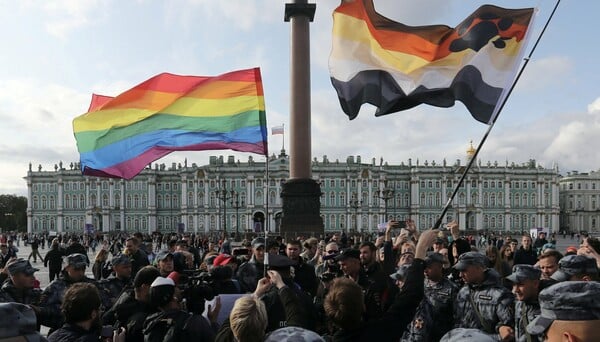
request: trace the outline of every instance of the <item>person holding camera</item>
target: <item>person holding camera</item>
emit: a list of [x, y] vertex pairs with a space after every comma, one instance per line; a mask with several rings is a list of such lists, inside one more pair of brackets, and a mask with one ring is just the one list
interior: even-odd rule
[[218, 296], [213, 309], [209, 304], [208, 311], [208, 317], [210, 323], [202, 316], [198, 314], [192, 314], [181, 309], [182, 293], [172, 278], [157, 277], [151, 285], [149, 293], [150, 303], [158, 308], [158, 312], [149, 316], [145, 321], [143, 331], [144, 337], [144, 341], [148, 342], [159, 341], [163, 342], [192, 340], [209, 341], [213, 341], [218, 328], [217, 319], [221, 306]]

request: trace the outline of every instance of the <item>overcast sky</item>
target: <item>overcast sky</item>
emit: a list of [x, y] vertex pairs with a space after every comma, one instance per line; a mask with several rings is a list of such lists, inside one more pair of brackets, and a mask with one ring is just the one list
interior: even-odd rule
[[[262, 69], [268, 126], [286, 125], [286, 148], [288, 144], [289, 54], [289, 23], [283, 22], [284, 0], [176, 0], [172, 1], [82, 0], [37, 1], [0, 1], [0, 40], [3, 44], [0, 62], [0, 193], [26, 195], [25, 177], [29, 162], [48, 171], [61, 161], [66, 165], [79, 159], [72, 131], [72, 119], [86, 111], [92, 93], [116, 95], [160, 72], [196, 75], [216, 75], [234, 70], [258, 66]], [[482, 161], [523, 163], [532, 158], [547, 168], [557, 163], [562, 174], [571, 170], [588, 171], [600, 168], [600, 149], [596, 146], [600, 131], [600, 70], [598, 41], [600, 2], [564, 0], [480, 154]], [[342, 111], [329, 79], [328, 58], [331, 46], [332, 11], [340, 1], [320, 0], [311, 29], [312, 129], [313, 157], [344, 160], [350, 155], [361, 155], [363, 162], [382, 157], [391, 164], [418, 158], [421, 162], [463, 159], [470, 140], [477, 144], [488, 127], [472, 119], [461, 102], [449, 109], [424, 106], [375, 119], [373, 107], [365, 105], [357, 119], [350, 122]], [[375, 0], [376, 8], [381, 14], [410, 25], [443, 24], [455, 26], [485, 1], [455, 0]], [[554, 7], [554, 1], [498, 0], [494, 4], [509, 8], [540, 6], [534, 28], [535, 39]], [[173, 154], [158, 162], [182, 162], [186, 157], [189, 163], [206, 164], [210, 155], [235, 155], [245, 161], [249, 155], [224, 151], [204, 151]], [[269, 136], [270, 152], [279, 153], [283, 136]]]

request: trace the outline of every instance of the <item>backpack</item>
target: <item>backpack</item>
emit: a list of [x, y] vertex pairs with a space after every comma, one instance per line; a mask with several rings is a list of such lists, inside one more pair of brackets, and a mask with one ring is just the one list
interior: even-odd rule
[[184, 311], [178, 311], [172, 312], [160, 312], [153, 314], [147, 318], [144, 324], [143, 334], [145, 342], [162, 342], [181, 341], [183, 332], [184, 334], [186, 324], [192, 316], [192, 315]]

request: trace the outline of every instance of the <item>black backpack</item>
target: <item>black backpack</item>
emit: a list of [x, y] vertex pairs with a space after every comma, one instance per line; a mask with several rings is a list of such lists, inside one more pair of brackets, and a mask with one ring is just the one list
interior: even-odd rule
[[153, 314], [146, 319], [143, 331], [145, 342], [160, 342], [181, 341], [184, 330], [188, 321], [193, 315], [183, 311], [176, 311], [174, 312], [160, 312]]

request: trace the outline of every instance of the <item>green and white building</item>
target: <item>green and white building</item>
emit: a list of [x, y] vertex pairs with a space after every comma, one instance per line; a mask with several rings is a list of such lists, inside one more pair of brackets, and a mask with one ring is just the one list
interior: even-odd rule
[[[44, 170], [41, 165], [35, 170], [30, 166], [25, 178], [28, 189], [27, 232], [80, 232], [86, 228], [101, 231], [162, 231], [213, 232], [217, 231], [240, 232], [268, 227], [271, 232], [277, 232], [282, 214], [281, 185], [289, 176], [289, 160], [284, 151], [269, 158], [269, 174], [265, 173], [265, 158], [250, 157], [243, 162], [232, 157], [212, 156], [207, 165], [184, 164], [152, 164], [131, 181], [82, 176], [76, 162], [64, 167], [60, 162], [51, 170]], [[326, 231], [376, 231], [379, 223], [388, 218], [415, 220], [420, 230], [433, 225], [465, 169], [466, 161], [442, 162], [411, 160], [395, 165], [373, 159], [365, 163], [360, 156], [350, 156], [344, 161], [331, 161], [324, 155], [320, 160], [314, 159], [312, 163], [313, 176], [321, 185], [321, 213]], [[462, 229], [475, 230], [516, 231], [545, 226], [553, 231], [559, 231], [559, 168], [543, 168], [531, 160], [523, 164], [488, 162], [484, 165], [479, 161], [471, 168], [443, 222], [458, 219]], [[474, 152], [472, 147], [467, 152], [467, 161]]]
[[577, 171], [570, 171], [566, 176], [559, 178], [560, 192], [560, 196], [559, 200], [561, 211], [561, 219], [560, 226], [563, 230], [576, 232], [583, 231], [598, 233], [600, 231], [599, 227], [600, 223], [600, 171], [594, 171], [587, 173], [581, 173]]

